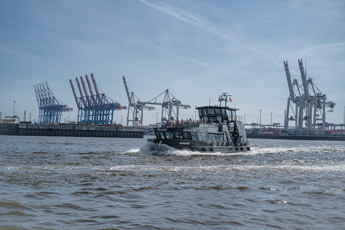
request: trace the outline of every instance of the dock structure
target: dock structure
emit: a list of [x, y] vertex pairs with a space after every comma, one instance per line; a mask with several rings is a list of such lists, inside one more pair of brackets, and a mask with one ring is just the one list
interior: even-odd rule
[[0, 124], [0, 135], [9, 135], [32, 136], [57, 136], [80, 137], [98, 137], [121, 138], [143, 138], [144, 132], [144, 128], [132, 127], [126, 127], [111, 125], [105, 125], [71, 124], [25, 124], [16, 123], [12, 124]]
[[76, 81], [80, 96], [77, 95], [75, 88], [71, 79], [70, 78], [70, 83], [76, 103], [78, 110], [78, 116], [77, 123], [82, 124], [99, 124], [106, 125], [113, 124], [114, 114], [114, 110], [120, 110], [128, 108], [123, 106], [119, 103], [115, 101], [103, 93], [100, 93], [98, 88], [93, 74], [91, 74], [92, 85], [87, 75], [85, 77], [87, 83], [88, 89], [82, 76], [80, 77], [81, 85], [78, 78], [76, 78]]
[[150, 110], [154, 110], [156, 108], [153, 106], [161, 106], [161, 122], [172, 121], [179, 120], [179, 111], [182, 107], [182, 109], [188, 109], [192, 107], [190, 105], [182, 104], [180, 100], [179, 100], [167, 89], [157, 96], [152, 99], [148, 101], [143, 101], [138, 98], [133, 92], [129, 90], [126, 80], [125, 76], [123, 76], [123, 81], [128, 99], [129, 103], [128, 105], [127, 122], [127, 126], [131, 125], [134, 126], [143, 126], [143, 119], [144, 115], [143, 113], [144, 109]]
[[319, 88], [315, 85], [312, 78], [307, 78], [307, 75], [303, 65], [302, 59], [299, 59], [298, 61], [302, 82], [300, 85], [296, 79], [292, 81], [289, 69], [288, 62], [284, 61], [285, 72], [288, 84], [289, 92], [289, 96], [287, 102], [287, 108], [285, 112], [284, 125], [284, 129], [287, 130], [289, 129], [289, 123], [292, 122], [294, 123], [293, 129], [306, 132], [311, 132], [320, 131], [324, 132], [326, 129], [326, 107], [331, 109], [327, 112], [332, 112], [335, 106], [335, 103], [327, 99], [326, 94], [323, 94]]
[[34, 85], [34, 88], [39, 109], [39, 113], [38, 122], [39, 124], [56, 123], [60, 123], [61, 119], [62, 112], [67, 112], [72, 111], [72, 108], [71, 108], [64, 104], [55, 97], [47, 82], [43, 83], [42, 83]]

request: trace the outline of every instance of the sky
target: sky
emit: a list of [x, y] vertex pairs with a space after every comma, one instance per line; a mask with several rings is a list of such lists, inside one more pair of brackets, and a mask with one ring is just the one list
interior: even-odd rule
[[[284, 1], [266, 0], [259, 1], [253, 0], [176, 0], [172, 1], [158, 0], [61, 0], [57, 1], [35, 0], [1, 0], [0, 6], [0, 110], [2, 117], [13, 114], [13, 101], [15, 100], [15, 114], [22, 118], [26, 109], [27, 119], [38, 120], [38, 107], [33, 85], [43, 82], [48, 83], [56, 98], [74, 109], [73, 112], [64, 113], [62, 120], [77, 121], [77, 108], [69, 82], [76, 77], [94, 74], [99, 87], [107, 96], [128, 107], [128, 101], [121, 76], [126, 76], [129, 88], [143, 101], [148, 101], [168, 89], [184, 104], [189, 104], [193, 108], [180, 111], [180, 118], [194, 118], [196, 106], [218, 104], [218, 96], [225, 91], [233, 96], [230, 106], [240, 108], [238, 114], [244, 116], [246, 123], [258, 122], [261, 110], [262, 124], [269, 124], [272, 115], [272, 122], [283, 124], [284, 114], [289, 94], [283, 63], [284, 59], [288, 61], [293, 79], [297, 79], [301, 83], [298, 65], [298, 59], [302, 58], [306, 67], [308, 75], [327, 98], [337, 104], [333, 113], [327, 113], [327, 121], [333, 123], [344, 123], [345, 103], [345, 0], [288, 0]], [[144, 124], [154, 123], [161, 108], [157, 107], [155, 111], [144, 111]], [[115, 111], [115, 122], [125, 124], [127, 110]]]

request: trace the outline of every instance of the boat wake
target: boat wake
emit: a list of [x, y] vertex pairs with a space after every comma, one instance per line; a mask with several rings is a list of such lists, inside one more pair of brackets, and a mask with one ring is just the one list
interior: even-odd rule
[[148, 142], [143, 145], [139, 149], [138, 153], [143, 154], [149, 154], [166, 155], [185, 156], [196, 156], [200, 155], [205, 156], [209, 155], [212, 156], [224, 156], [229, 155], [229, 154], [218, 152], [203, 152], [187, 150], [179, 150], [167, 145], [163, 144], [157, 144], [150, 142]]
[[142, 145], [126, 151], [121, 154], [147, 154], [164, 155], [187, 156], [196, 156], [200, 155], [205, 156], [243, 156], [268, 155], [298, 155], [302, 153], [307, 154], [315, 154], [322, 155], [336, 153], [345, 152], [345, 147], [335, 146], [283, 146], [277, 145], [267, 146], [257, 145], [252, 146], [250, 151], [244, 152], [227, 153], [215, 152], [203, 152], [187, 150], [179, 150], [164, 144], [156, 144], [151, 142], [147, 142]]

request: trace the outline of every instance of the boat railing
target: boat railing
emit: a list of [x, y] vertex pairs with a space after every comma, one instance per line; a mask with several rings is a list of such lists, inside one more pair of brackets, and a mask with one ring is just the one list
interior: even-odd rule
[[161, 128], [186, 128], [184, 129], [189, 128], [199, 127], [199, 123], [198, 122], [196, 123], [163, 123], [161, 126]]

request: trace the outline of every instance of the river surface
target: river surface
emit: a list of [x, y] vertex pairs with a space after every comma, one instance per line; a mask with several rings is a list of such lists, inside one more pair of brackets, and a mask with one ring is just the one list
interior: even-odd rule
[[0, 136], [0, 229], [171, 229], [345, 229], [345, 142], [317, 141], [268, 140], [251, 139], [252, 151], [229, 155], [217, 153], [205, 154], [186, 151], [167, 150], [163, 152], [153, 152], [147, 148], [146, 139], [81, 138], [73, 137]]

